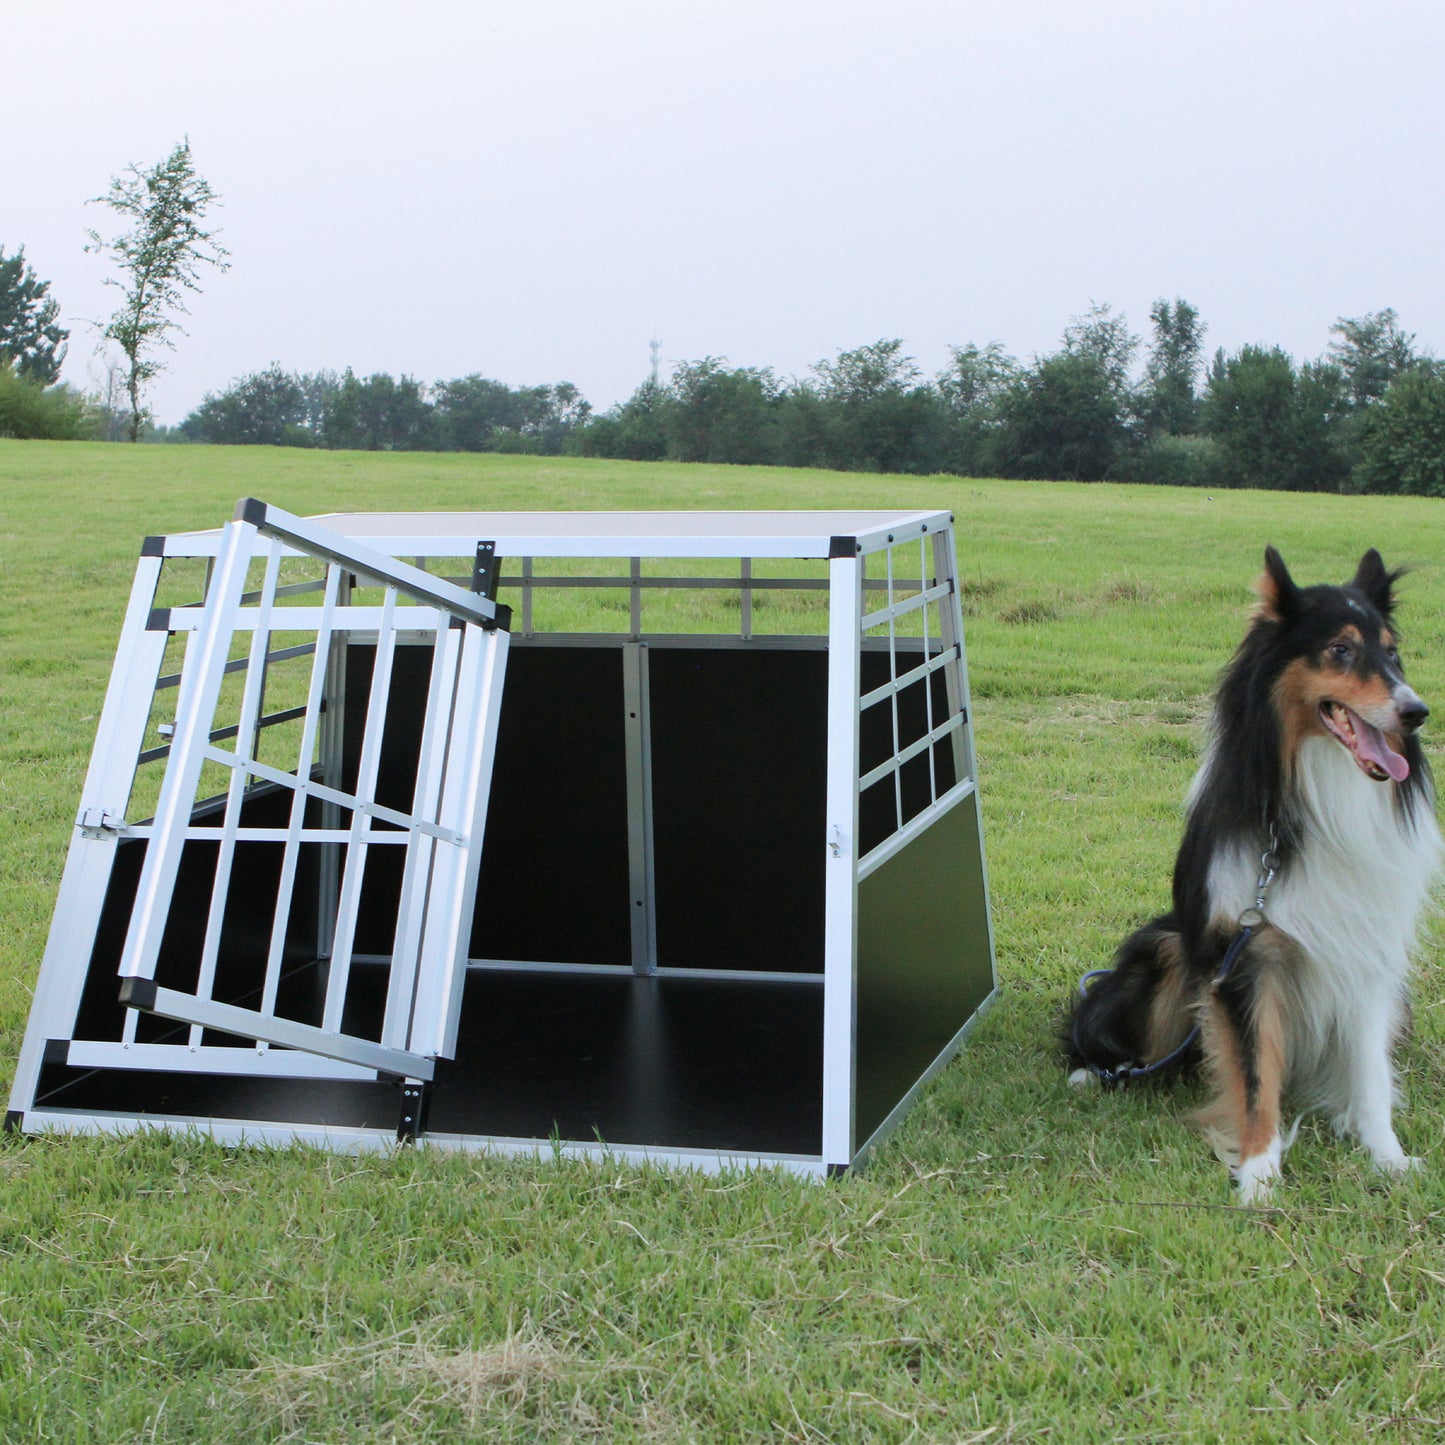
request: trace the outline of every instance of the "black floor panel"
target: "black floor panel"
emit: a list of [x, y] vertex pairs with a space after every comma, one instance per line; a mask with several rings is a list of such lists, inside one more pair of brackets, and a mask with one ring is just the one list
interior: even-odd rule
[[[817, 1155], [821, 1150], [823, 988], [812, 983], [474, 969], [467, 978], [456, 1059], [439, 1062], [427, 1130], [450, 1135], [547, 1139], [678, 1149]], [[396, 1085], [74, 1068], [51, 1064], [42, 1077], [36, 1108], [306, 1124], [394, 1129], [401, 1109]]]

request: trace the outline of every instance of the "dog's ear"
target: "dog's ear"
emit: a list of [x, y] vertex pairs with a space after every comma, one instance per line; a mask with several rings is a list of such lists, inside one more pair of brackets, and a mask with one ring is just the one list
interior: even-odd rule
[[1260, 600], [1257, 615], [1265, 620], [1280, 622], [1287, 620], [1295, 609], [1299, 592], [1279, 552], [1272, 545], [1266, 547], [1264, 572], [1255, 584]]
[[1355, 577], [1349, 585], [1364, 596], [1384, 617], [1389, 618], [1395, 605], [1394, 584], [1403, 575], [1404, 569], [1387, 570], [1380, 554], [1376, 549], [1370, 548], [1361, 558]]

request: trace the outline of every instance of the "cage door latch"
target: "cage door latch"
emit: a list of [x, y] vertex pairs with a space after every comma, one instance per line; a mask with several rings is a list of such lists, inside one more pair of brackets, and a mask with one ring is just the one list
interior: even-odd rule
[[834, 858], [840, 858], [846, 855], [847, 847], [847, 839], [839, 825], [834, 825], [829, 828], [828, 839], [828, 845]]
[[92, 807], [82, 810], [77, 820], [77, 825], [84, 837], [96, 839], [108, 836], [119, 836], [128, 830], [124, 818], [100, 807]]

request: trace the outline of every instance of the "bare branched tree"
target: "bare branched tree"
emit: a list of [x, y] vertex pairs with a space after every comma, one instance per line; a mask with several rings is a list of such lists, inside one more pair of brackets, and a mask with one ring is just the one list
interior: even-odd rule
[[129, 441], [138, 441], [146, 414], [141, 400], [144, 386], [164, 368], [156, 349], [173, 347], [172, 332], [185, 333], [174, 317], [187, 312], [183, 293], [198, 290], [201, 267], [227, 270], [229, 252], [219, 243], [217, 231], [204, 228], [207, 211], [220, 200], [209, 184], [195, 172], [188, 139], [179, 143], [165, 160], [145, 171], [132, 163], [94, 203], [106, 205], [129, 227], [108, 240], [92, 229], [86, 249], [111, 257], [122, 274], [105, 282], [121, 289], [124, 300], [102, 331], [103, 341], [113, 341], [125, 355], [128, 366], [126, 387], [130, 408]]

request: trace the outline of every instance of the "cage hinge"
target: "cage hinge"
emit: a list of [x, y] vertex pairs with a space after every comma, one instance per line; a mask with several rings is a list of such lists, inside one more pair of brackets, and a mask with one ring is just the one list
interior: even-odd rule
[[401, 1107], [396, 1136], [399, 1144], [414, 1144], [425, 1125], [425, 1114], [428, 1101], [428, 1091], [425, 1082], [408, 1079], [403, 1082], [401, 1090]]
[[77, 819], [77, 825], [85, 838], [101, 838], [107, 836], [118, 836], [127, 832], [128, 826], [123, 817], [99, 807], [83, 809]]

